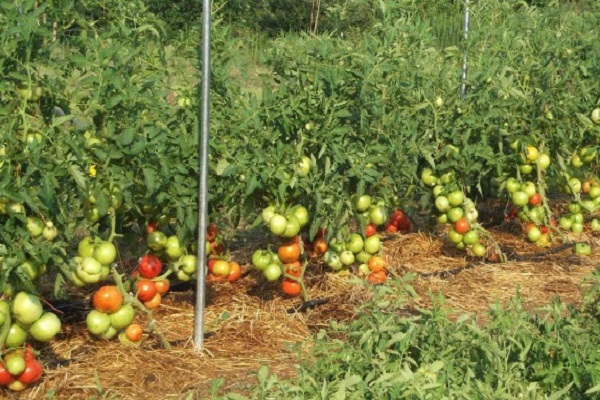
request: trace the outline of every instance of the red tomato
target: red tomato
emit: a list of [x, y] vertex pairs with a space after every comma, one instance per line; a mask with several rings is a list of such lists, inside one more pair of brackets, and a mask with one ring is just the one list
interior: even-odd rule
[[468, 219], [465, 217], [461, 217], [456, 221], [455, 226], [455, 231], [460, 234], [464, 234], [470, 230], [470, 225]]
[[146, 279], [139, 280], [136, 285], [137, 295], [140, 301], [145, 302], [149, 301], [153, 299], [157, 293], [156, 285], [153, 281]]
[[15, 380], [15, 378], [7, 371], [2, 362], [0, 362], [0, 386], [4, 386], [7, 385]]
[[372, 223], [370, 223], [366, 225], [365, 232], [365, 236], [368, 237], [375, 235], [377, 231], [377, 226]]
[[536, 193], [530, 197], [529, 200], [529, 204], [533, 206], [539, 205], [541, 202], [541, 197], [539, 193]]
[[138, 265], [138, 270], [140, 275], [144, 278], [150, 279], [154, 278], [160, 274], [162, 270], [162, 263], [156, 255], [152, 254], [147, 254], [140, 258]]
[[283, 279], [281, 286], [282, 292], [289, 296], [296, 296], [300, 294], [302, 290], [301, 286], [298, 282], [291, 279]]
[[406, 218], [398, 225], [398, 230], [401, 231], [406, 231], [410, 230], [411, 224], [411, 223], [410, 219]]
[[43, 368], [42, 364], [38, 361], [32, 351], [28, 347], [25, 354], [26, 365], [25, 370], [16, 378], [21, 382], [25, 384], [31, 384], [37, 382], [41, 377], [43, 372]]
[[214, 223], [209, 223], [207, 230], [206, 240], [210, 241], [208, 242], [212, 242], [216, 239], [218, 232], [218, 228], [216, 224]]
[[149, 221], [146, 228], [148, 234], [149, 234], [155, 231], [156, 227], [157, 227], [157, 223], [153, 221]]
[[385, 231], [389, 233], [397, 233], [398, 231], [398, 227], [391, 222], [388, 222], [385, 226]]

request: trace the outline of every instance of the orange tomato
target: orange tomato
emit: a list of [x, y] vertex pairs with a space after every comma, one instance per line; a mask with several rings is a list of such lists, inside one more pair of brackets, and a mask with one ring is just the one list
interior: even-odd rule
[[368, 282], [375, 285], [375, 284], [379, 284], [384, 283], [387, 279], [387, 274], [385, 270], [381, 270], [377, 271], [374, 271], [369, 274], [367, 278]]
[[239, 279], [240, 279], [242, 272], [241, 267], [238, 262], [232, 261], [229, 264], [230, 269], [229, 273], [227, 277], [228, 281], [233, 283]]
[[299, 260], [300, 255], [301, 251], [299, 244], [293, 241], [288, 241], [280, 246], [278, 249], [278, 255], [280, 259], [283, 264], [288, 264], [293, 263]]
[[368, 262], [368, 266], [370, 271], [375, 272], [384, 271], [387, 266], [387, 263], [383, 257], [375, 255], [374, 255], [372, 256], [371, 256]]
[[100, 287], [96, 292], [93, 297], [93, 305], [95, 309], [101, 312], [106, 313], [112, 313], [118, 311], [121, 307], [123, 303], [123, 297], [117, 286], [109, 285]]
[[169, 281], [165, 279], [161, 279], [161, 280], [154, 281], [157, 293], [159, 293], [163, 295], [167, 293], [170, 287], [170, 285]]
[[385, 226], [385, 231], [389, 233], [396, 233], [398, 232], [398, 228], [394, 223], [390, 222], [388, 222]]
[[321, 237], [319, 237], [314, 241], [313, 246], [313, 251], [315, 255], [321, 255], [325, 253], [328, 249], [328, 244], [325, 238]]
[[300, 277], [302, 272], [302, 264], [298, 261], [296, 261], [296, 262], [284, 265], [286, 274], [296, 277]]
[[457, 220], [455, 224], [455, 228], [456, 232], [460, 234], [464, 234], [470, 230], [470, 226], [469, 222], [466, 217], [462, 217]]
[[140, 324], [136, 323], [132, 323], [126, 328], [125, 332], [127, 339], [131, 341], [132, 342], [137, 342], [141, 340], [143, 334], [143, 330]]
[[282, 292], [289, 296], [296, 296], [300, 294], [302, 290], [300, 285], [297, 281], [290, 279], [283, 279], [281, 286]]
[[161, 304], [162, 296], [158, 293], [156, 293], [152, 299], [144, 302], [144, 306], [148, 309], [152, 310], [157, 309], [160, 305]]

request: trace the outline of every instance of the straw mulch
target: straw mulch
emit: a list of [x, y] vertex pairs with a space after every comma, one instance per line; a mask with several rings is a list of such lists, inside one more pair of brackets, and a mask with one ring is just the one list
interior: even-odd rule
[[[299, 304], [300, 300], [281, 297], [277, 285], [266, 284], [252, 271], [234, 285], [211, 283], [208, 288], [205, 314], [206, 348], [199, 353], [193, 350], [195, 292], [189, 287], [177, 288], [166, 297], [163, 305], [156, 313], [158, 324], [173, 346], [171, 351], [163, 350], [155, 337], [149, 335], [141, 348], [125, 347], [117, 341], [100, 341], [90, 338], [85, 328], [85, 312], [72, 316], [60, 338], [41, 348], [41, 359], [49, 366], [41, 383], [20, 394], [3, 393], [4, 398], [41, 399], [51, 390], [55, 399], [202, 399], [210, 397], [210, 387], [213, 379], [224, 378], [224, 383], [219, 392], [248, 392], [256, 382], [256, 373], [260, 365], [266, 365], [281, 378], [294, 378], [296, 364], [305, 361], [315, 333], [328, 326], [331, 320], [348, 321], [355, 317], [357, 307], [371, 296], [371, 288], [351, 276], [329, 274], [321, 263], [313, 262], [307, 275], [311, 299], [328, 298], [327, 303], [303, 313], [288, 313], [288, 309]], [[408, 305], [413, 308], [431, 307], [430, 293], [444, 295], [446, 304], [459, 313], [474, 313], [484, 319], [486, 310], [494, 303], [505, 304], [519, 292], [526, 306], [533, 308], [550, 303], [557, 295], [566, 302], [578, 304], [585, 289], [584, 278], [598, 266], [592, 257], [575, 256], [570, 248], [543, 258], [495, 264], [477, 263], [431, 234], [413, 233], [385, 236], [384, 246], [391, 265], [392, 275], [401, 276], [415, 275], [411, 283], [419, 296]], [[526, 243], [521, 233], [499, 226], [491, 230], [504, 246], [521, 255], [535, 253], [545, 250]], [[233, 257], [247, 268], [251, 253], [261, 243], [245, 243], [234, 252]], [[599, 244], [597, 238], [584, 236], [591, 241], [597, 255]]]

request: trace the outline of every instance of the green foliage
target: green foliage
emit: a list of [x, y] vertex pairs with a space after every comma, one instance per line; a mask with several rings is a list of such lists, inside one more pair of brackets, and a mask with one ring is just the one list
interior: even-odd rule
[[298, 370], [298, 376], [289, 380], [281, 380], [264, 368], [258, 372], [259, 383], [248, 398], [231, 394], [225, 398], [255, 399], [272, 397], [290, 399], [302, 398], [401, 399], [513, 399], [517, 398], [540, 399], [585, 399], [599, 390], [600, 374], [597, 367], [600, 326], [596, 320], [558, 301], [532, 314], [525, 310], [518, 296], [505, 309], [497, 305], [490, 309], [487, 323], [466, 315], [451, 319], [442, 299], [433, 299], [435, 306], [430, 310], [409, 311], [402, 299], [412, 294], [405, 282], [379, 288], [373, 300], [365, 303], [359, 311], [360, 318], [347, 324], [331, 322], [329, 328], [318, 333], [313, 352]]

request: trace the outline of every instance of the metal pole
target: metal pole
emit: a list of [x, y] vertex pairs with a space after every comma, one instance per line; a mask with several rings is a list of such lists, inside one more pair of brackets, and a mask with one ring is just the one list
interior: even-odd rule
[[210, 96], [210, 38], [211, 16], [211, 0], [203, 0], [202, 7], [202, 15], [201, 62], [200, 105], [199, 132], [200, 136], [199, 141], [199, 195], [198, 260], [197, 285], [195, 311], [195, 327], [194, 346], [196, 350], [202, 350], [204, 342], [204, 322], [206, 275], [206, 246], [207, 220], [208, 216], [207, 207], [208, 158], [209, 136]]
[[464, 53], [463, 60], [461, 76], [461, 99], [464, 99], [466, 94], [467, 67], [467, 48], [466, 41], [468, 38], [468, 34], [470, 22], [469, 4], [469, 0], [465, 0], [464, 11], [464, 20], [463, 43], [463, 49]]

